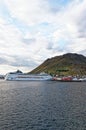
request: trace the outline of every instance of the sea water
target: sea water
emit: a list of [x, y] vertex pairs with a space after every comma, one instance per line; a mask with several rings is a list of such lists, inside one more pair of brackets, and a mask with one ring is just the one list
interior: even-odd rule
[[0, 83], [0, 130], [86, 130], [86, 82], [67, 82], [47, 81], [5, 81], [1, 80]]

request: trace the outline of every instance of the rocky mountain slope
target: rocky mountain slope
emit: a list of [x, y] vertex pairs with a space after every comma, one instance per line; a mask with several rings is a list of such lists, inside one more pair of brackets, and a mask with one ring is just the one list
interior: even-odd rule
[[53, 75], [53, 74], [57, 75], [55, 74], [62, 75], [86, 75], [86, 57], [82, 55], [74, 53], [69, 53], [59, 56], [57, 56], [50, 58], [45, 61], [40, 65], [29, 73], [36, 73], [45, 72]]

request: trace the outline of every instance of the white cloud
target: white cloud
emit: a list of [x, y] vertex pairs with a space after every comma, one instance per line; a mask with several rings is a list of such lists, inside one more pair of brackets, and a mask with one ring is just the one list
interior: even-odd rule
[[44, 15], [46, 15], [44, 8], [43, 6], [42, 8], [42, 5], [43, 1], [41, 0], [21, 0], [23, 1], [19, 0], [5, 0], [6, 3], [10, 11], [11, 16], [20, 20], [26, 23], [27, 24], [31, 25], [45, 21], [45, 19]]
[[[41, 63], [47, 58], [57, 55], [69, 52], [75, 52], [79, 53], [79, 52], [86, 55], [85, 51], [86, 49], [86, 29], [85, 31], [86, 23], [86, 14], [85, 16], [86, 8], [86, 1], [84, 0], [83, 1], [79, 0], [74, 0], [67, 5], [63, 8], [63, 7], [59, 10], [53, 11], [53, 7], [51, 11], [51, 8], [49, 4], [49, 1], [44, 0], [4, 0], [3, 3], [7, 9], [9, 15], [5, 14], [3, 14], [1, 10], [0, 14], [2, 13], [1, 17], [0, 18], [0, 49], [1, 63], [3, 63], [3, 66], [2, 64], [0, 65], [2, 69], [6, 65], [9, 71], [12, 69], [10, 69], [11, 67], [14, 71], [18, 67], [25, 71], [25, 68], [29, 70], [33, 69], [35, 67]], [[19, 61], [21, 65], [22, 63], [21, 68], [20, 65], [16, 63]], [[2, 4], [2, 1], [0, 0], [0, 4]]]

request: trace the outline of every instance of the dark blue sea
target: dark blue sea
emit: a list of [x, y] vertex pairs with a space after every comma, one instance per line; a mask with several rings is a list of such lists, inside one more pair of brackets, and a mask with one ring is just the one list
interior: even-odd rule
[[86, 130], [86, 82], [67, 82], [47, 81], [20, 81], [2, 81], [4, 80], [0, 81], [0, 130]]

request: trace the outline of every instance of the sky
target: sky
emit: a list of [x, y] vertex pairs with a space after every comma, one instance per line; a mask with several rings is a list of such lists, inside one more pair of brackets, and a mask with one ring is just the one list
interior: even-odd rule
[[86, 0], [0, 0], [0, 74], [4, 74], [18, 70], [18, 69], [24, 72], [28, 72], [32, 70], [38, 66], [42, 63], [48, 58], [49, 58], [67, 53], [78, 53], [86, 56]]

